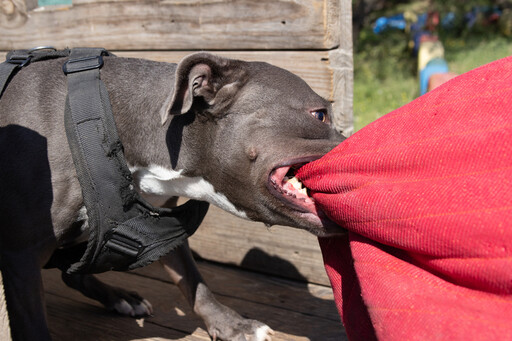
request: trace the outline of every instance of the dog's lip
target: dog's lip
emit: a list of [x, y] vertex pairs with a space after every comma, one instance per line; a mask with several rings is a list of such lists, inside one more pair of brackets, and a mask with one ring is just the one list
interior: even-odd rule
[[292, 195], [289, 195], [290, 187], [282, 188], [285, 182], [284, 178], [291, 168], [295, 166], [297, 168], [322, 157], [322, 155], [311, 156], [287, 160], [273, 167], [268, 176], [267, 186], [270, 193], [280, 201], [285, 204], [287, 208], [293, 211], [298, 218], [308, 222], [309, 228], [307, 228], [310, 232], [320, 237], [339, 235], [346, 233], [346, 230], [343, 229], [330, 219], [316, 204], [314, 199], [307, 194], [307, 200], [303, 194], [298, 195], [298, 198], [294, 198], [293, 194], [296, 193], [292, 188]]
[[320, 213], [315, 204], [314, 199], [309, 196], [310, 195], [305, 196], [296, 192], [289, 191], [283, 187], [285, 183], [284, 178], [293, 166], [299, 168], [305, 164], [318, 159], [322, 157], [322, 155], [314, 155], [311, 156], [296, 158], [284, 161], [273, 167], [268, 176], [267, 186], [270, 193], [293, 210], [303, 214], [313, 214], [318, 217]]

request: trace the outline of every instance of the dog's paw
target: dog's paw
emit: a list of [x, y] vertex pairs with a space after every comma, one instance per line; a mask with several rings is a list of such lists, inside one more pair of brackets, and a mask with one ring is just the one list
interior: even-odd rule
[[62, 279], [68, 286], [79, 291], [86, 296], [99, 302], [105, 306], [109, 310], [114, 311], [122, 315], [137, 317], [149, 316], [153, 314], [153, 309], [150, 303], [135, 292], [129, 292], [121, 288], [108, 285], [104, 283], [94, 276], [90, 274], [69, 274], [62, 271]]
[[271, 341], [274, 331], [268, 326], [256, 320], [245, 319], [241, 319], [234, 325], [223, 325], [209, 326], [208, 331], [214, 341]]
[[246, 334], [245, 337], [247, 341], [271, 341], [272, 339], [272, 335], [274, 335], [274, 331], [269, 327], [257, 321], [254, 321], [262, 325], [261, 326], [256, 328], [255, 332], [251, 334]]
[[122, 290], [116, 290], [115, 297], [111, 297], [110, 299], [112, 303], [107, 306], [108, 309], [115, 311], [120, 314], [128, 316], [135, 317], [149, 316], [153, 314], [153, 308], [150, 302], [144, 299], [134, 292], [126, 292]]

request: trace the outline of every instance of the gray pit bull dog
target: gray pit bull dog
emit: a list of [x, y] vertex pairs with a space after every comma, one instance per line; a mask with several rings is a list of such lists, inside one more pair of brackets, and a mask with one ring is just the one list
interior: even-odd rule
[[[169, 206], [179, 196], [207, 201], [239, 217], [263, 222], [268, 225], [287, 225], [307, 230], [318, 236], [342, 233], [341, 228], [329, 222], [317, 208], [305, 189], [288, 181], [294, 169], [325, 154], [344, 139], [330, 124], [331, 104], [313, 92], [305, 82], [289, 72], [265, 63], [232, 60], [205, 53], [197, 53], [186, 57], [178, 65], [130, 58], [106, 57], [100, 75], [108, 90], [114, 116], [126, 159], [138, 190], [152, 205]], [[40, 270], [57, 248], [64, 248], [86, 239], [88, 234], [87, 215], [62, 120], [68, 84], [61, 68], [65, 60], [57, 59], [34, 63], [20, 70], [10, 83], [0, 100], [0, 186], [1, 265], [13, 336], [17, 340], [48, 340], [50, 336], [46, 322]], [[203, 319], [211, 338], [226, 340], [269, 340], [273, 331], [261, 322], [245, 319], [229, 308], [217, 302], [203, 280], [185, 243], [159, 261], [183, 293], [194, 311]], [[122, 314], [140, 316], [153, 313], [150, 303], [137, 295], [101, 282], [91, 275], [62, 274], [65, 283]]]

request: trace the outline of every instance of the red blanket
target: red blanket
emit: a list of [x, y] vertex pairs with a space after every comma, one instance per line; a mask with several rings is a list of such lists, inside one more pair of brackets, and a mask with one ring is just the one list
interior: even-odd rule
[[484, 66], [451, 80], [435, 90], [392, 112], [359, 131], [321, 159], [302, 167], [297, 175], [312, 192], [317, 203], [330, 217], [349, 232], [345, 238], [320, 238], [326, 269], [331, 281], [338, 309], [350, 339], [365, 340], [376, 338], [385, 340], [512, 340], [512, 56]]

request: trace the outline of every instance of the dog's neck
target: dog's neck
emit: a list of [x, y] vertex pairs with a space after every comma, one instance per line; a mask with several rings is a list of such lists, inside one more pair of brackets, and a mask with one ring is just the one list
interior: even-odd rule
[[[166, 143], [166, 133], [169, 126], [161, 126], [160, 112], [165, 109], [166, 103], [173, 92], [175, 65], [144, 60], [130, 59], [109, 58], [102, 72], [102, 77], [108, 89], [111, 103], [119, 135], [124, 146], [126, 160], [132, 166], [140, 166], [145, 167], [151, 165], [165, 166], [170, 165], [170, 152]], [[123, 77], [115, 77], [114, 74], [125, 73], [130, 75]], [[129, 79], [129, 84], [125, 81]]]
[[[174, 89], [175, 65], [141, 60], [129, 60], [128, 66], [125, 59], [122, 63], [117, 63], [118, 59], [114, 58], [108, 60], [102, 73], [102, 77], [108, 89], [112, 107], [119, 135], [124, 147], [125, 157], [133, 174], [135, 183], [142, 195], [156, 206], [162, 205], [169, 197], [180, 196], [207, 201], [242, 218], [247, 218], [246, 214], [235, 207], [223, 194], [216, 191], [212, 184], [200, 176], [184, 175], [177, 165], [178, 153], [181, 160], [185, 163], [191, 163], [191, 158], [200, 158], [200, 155], [190, 155], [185, 149], [181, 134], [183, 126], [189, 123], [190, 116], [179, 116], [168, 121], [165, 125], [161, 124], [161, 111], [167, 109], [169, 99]], [[130, 76], [120, 77], [113, 77], [113, 73], [130, 72]], [[204, 136], [193, 136], [197, 143], [205, 143]], [[119, 84], [119, 79], [130, 79], [134, 81], [130, 84]]]

